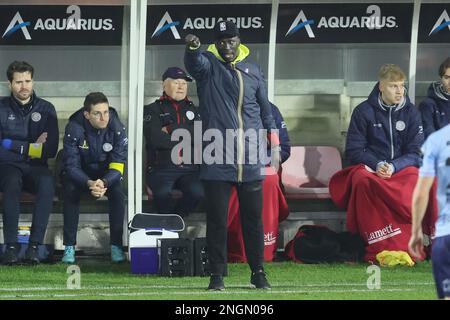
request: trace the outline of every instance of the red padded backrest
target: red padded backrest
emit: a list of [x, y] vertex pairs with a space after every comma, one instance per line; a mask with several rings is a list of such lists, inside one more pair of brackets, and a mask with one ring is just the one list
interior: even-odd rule
[[286, 193], [328, 193], [328, 186], [331, 176], [338, 171], [342, 169], [342, 162], [340, 154], [337, 148], [329, 146], [293, 146], [291, 149], [291, 155], [287, 161], [282, 164], [282, 180]]

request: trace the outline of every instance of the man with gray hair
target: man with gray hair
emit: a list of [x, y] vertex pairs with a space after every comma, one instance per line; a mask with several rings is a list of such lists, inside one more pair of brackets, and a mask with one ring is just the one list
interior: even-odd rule
[[[178, 67], [169, 67], [162, 76], [163, 84], [163, 93], [159, 99], [144, 107], [144, 134], [146, 142], [147, 158], [147, 183], [152, 192], [154, 204], [158, 213], [163, 214], [175, 213], [185, 217], [195, 209], [198, 203], [203, 197], [203, 188], [199, 179], [199, 171], [198, 164], [194, 164], [194, 124], [200, 121], [198, 109], [187, 97], [188, 82], [192, 82], [192, 78], [187, 75], [184, 70]], [[171, 139], [173, 133], [178, 129], [185, 129], [190, 135], [191, 141], [187, 146], [192, 150], [174, 150], [178, 142]], [[182, 194], [180, 200], [172, 197], [174, 189], [180, 190]], [[183, 152], [191, 153], [191, 157], [186, 160], [186, 156]]]

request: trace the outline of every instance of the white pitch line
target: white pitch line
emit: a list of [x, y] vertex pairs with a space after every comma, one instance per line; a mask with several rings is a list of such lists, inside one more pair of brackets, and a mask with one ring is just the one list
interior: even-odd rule
[[[204, 290], [196, 292], [195, 291], [185, 292], [172, 292], [168, 293], [154, 292], [143, 292], [121, 293], [96, 293], [95, 296], [109, 297], [132, 296], [161, 296], [169, 294], [174, 295], [205, 295], [219, 294], [223, 295], [244, 294], [249, 294], [262, 293], [267, 295], [274, 294], [304, 293], [306, 294], [317, 293], [342, 293], [365, 292], [411, 292], [418, 291], [423, 292], [427, 290], [402, 289], [381, 289], [377, 290], [363, 289], [353, 289], [349, 290], [283, 290], [279, 291], [277, 290], [257, 291], [253, 290], [249, 291], [221, 291], [211, 292]], [[71, 294], [36, 294], [0, 295], [0, 299], [23, 298], [42, 298], [49, 297], [56, 298], [68, 298], [88, 296], [92, 296], [92, 293], [80, 293], [78, 294], [75, 293]], [[433, 290], [428, 290], [429, 291], [435, 291]]]
[[[111, 286], [88, 286], [82, 286], [81, 290], [110, 290], [143, 289], [184, 289], [188, 290], [192, 289], [199, 288], [199, 285], [192, 286], [180, 285], [145, 285]], [[306, 288], [315, 287], [330, 287], [367, 286], [367, 283], [344, 283], [340, 284], [336, 283], [330, 284], [307, 284], [293, 285], [290, 283], [272, 283], [272, 287], [293, 287], [297, 288], [308, 287]], [[59, 287], [24, 287], [4, 288], [0, 288], [0, 292], [34, 291], [40, 291], [59, 290], [63, 291], [68, 290], [73, 290], [66, 287], [61, 286]], [[388, 287], [397, 286], [413, 286], [434, 285], [434, 282], [410, 282], [406, 283], [384, 283], [383, 285]], [[227, 284], [226, 288], [246, 288], [246, 285], [232, 284]]]

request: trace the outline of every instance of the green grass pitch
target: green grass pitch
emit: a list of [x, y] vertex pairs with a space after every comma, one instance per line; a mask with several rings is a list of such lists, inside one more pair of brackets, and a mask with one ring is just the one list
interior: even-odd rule
[[[209, 278], [205, 277], [186, 277], [168, 278], [155, 275], [139, 276], [130, 273], [130, 265], [126, 263], [115, 266], [105, 259], [79, 259], [77, 264], [80, 269], [80, 289], [68, 288], [67, 281], [70, 276], [67, 272], [68, 266], [63, 264], [43, 264], [36, 266], [0, 266], [0, 300], [31, 299], [58, 300], [95, 299], [140, 299], [163, 300], [308, 300], [341, 300], [354, 299], [359, 300], [436, 299], [436, 295], [431, 270], [431, 262], [422, 262], [413, 267], [380, 267], [379, 279], [380, 288], [368, 288], [374, 273], [367, 273], [368, 264], [332, 264], [310, 265], [287, 262], [266, 263], [266, 271], [273, 290], [262, 291], [251, 288], [249, 267], [245, 264], [229, 264], [229, 276], [225, 278], [226, 290], [219, 292], [210, 292], [206, 290]], [[69, 282], [74, 286], [75, 282]]]

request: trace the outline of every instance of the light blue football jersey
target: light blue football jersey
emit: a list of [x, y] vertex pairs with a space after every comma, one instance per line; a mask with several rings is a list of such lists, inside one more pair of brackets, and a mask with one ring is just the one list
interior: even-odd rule
[[447, 125], [429, 136], [422, 147], [423, 157], [423, 162], [418, 175], [425, 177], [429, 177], [433, 176], [437, 177], [438, 187], [437, 194], [439, 210], [439, 215], [438, 220], [436, 223], [436, 229], [435, 236], [438, 237], [444, 236], [450, 234], [450, 125]]

